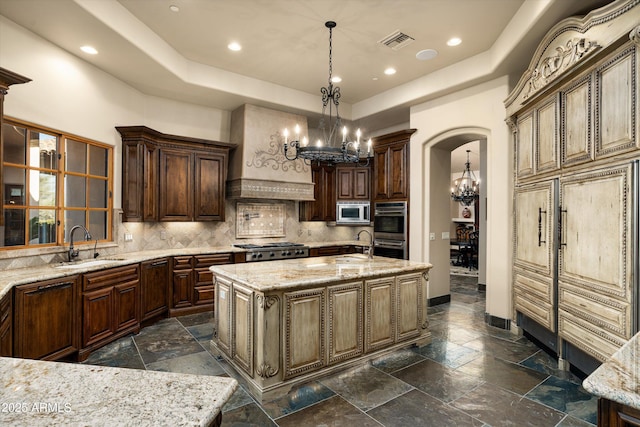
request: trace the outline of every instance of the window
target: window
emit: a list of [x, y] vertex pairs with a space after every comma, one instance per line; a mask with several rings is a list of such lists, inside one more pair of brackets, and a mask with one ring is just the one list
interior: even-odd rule
[[3, 126], [3, 155], [2, 184], [4, 188], [4, 226], [0, 228], [0, 247], [13, 248], [64, 245], [68, 238], [68, 232], [75, 224], [81, 224], [89, 230], [93, 238], [99, 240], [111, 240], [112, 206], [112, 147], [84, 139], [7, 120]]

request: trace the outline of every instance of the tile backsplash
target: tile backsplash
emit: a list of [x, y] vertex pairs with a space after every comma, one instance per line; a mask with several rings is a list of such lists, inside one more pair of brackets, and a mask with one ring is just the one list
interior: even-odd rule
[[[117, 209], [114, 214], [114, 242], [99, 243], [97, 250], [102, 257], [121, 253], [165, 249], [197, 248], [227, 246], [237, 243], [261, 243], [279, 241], [287, 241], [299, 243], [307, 243], [355, 240], [356, 232], [365, 227], [333, 226], [323, 222], [299, 222], [298, 217], [298, 202], [281, 200], [274, 201], [272, 205], [278, 205], [282, 207], [283, 216], [282, 221], [283, 235], [279, 237], [262, 235], [249, 236], [245, 238], [237, 238], [237, 203], [253, 203], [269, 205], [265, 200], [248, 200], [236, 201], [228, 200], [226, 204], [226, 220], [222, 222], [159, 222], [145, 223], [123, 222], [121, 210]], [[0, 270], [36, 266], [66, 261], [68, 246], [32, 249], [0, 251]], [[94, 245], [83, 244], [78, 246], [81, 250], [80, 259], [92, 258]], [[125, 241], [125, 234], [131, 234], [132, 241]], [[280, 212], [280, 207], [275, 210]]]

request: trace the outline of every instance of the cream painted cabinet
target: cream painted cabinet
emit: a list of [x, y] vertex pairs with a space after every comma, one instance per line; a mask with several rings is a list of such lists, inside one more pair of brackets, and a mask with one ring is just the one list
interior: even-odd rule
[[640, 3], [620, 0], [580, 18], [573, 18], [558, 24], [542, 40], [529, 67], [505, 102], [508, 118], [514, 137], [514, 179], [513, 316], [519, 327], [554, 351], [560, 358], [588, 374], [610, 356], [640, 328], [640, 311], [638, 307], [639, 223], [640, 214], [639, 195], [640, 121], [638, 117], [638, 104], [640, 100]]
[[328, 287], [328, 363], [334, 363], [360, 355], [363, 351], [363, 296], [362, 291], [363, 283], [360, 281], [351, 283], [342, 284]]
[[285, 293], [284, 297], [285, 321], [285, 370], [284, 375], [285, 379], [310, 371], [318, 369], [326, 365], [325, 351], [325, 287]]
[[398, 276], [396, 279], [397, 303], [397, 331], [396, 340], [399, 341], [419, 336], [423, 327], [427, 327], [422, 323], [427, 319], [423, 311], [422, 300], [427, 297], [423, 293], [422, 275], [418, 274]]
[[365, 323], [366, 327], [365, 340], [365, 351], [368, 352], [391, 345], [395, 340], [396, 319], [395, 306], [395, 277], [387, 277], [385, 278], [365, 280]]
[[634, 166], [630, 162], [622, 165], [561, 178], [560, 183], [560, 243], [558, 275], [559, 336], [600, 361], [606, 360], [633, 335], [632, 314], [633, 291], [632, 240], [633, 200], [631, 186]]

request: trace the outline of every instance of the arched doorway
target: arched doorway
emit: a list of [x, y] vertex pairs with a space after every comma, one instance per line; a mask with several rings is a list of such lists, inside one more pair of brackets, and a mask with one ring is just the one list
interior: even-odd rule
[[[486, 182], [487, 176], [487, 143], [490, 133], [487, 129], [479, 128], [460, 128], [443, 133], [426, 142], [424, 146], [429, 185], [428, 200], [429, 211], [425, 218], [428, 222], [428, 236], [424, 236], [425, 245], [428, 245], [429, 262], [434, 266], [430, 273], [430, 294], [429, 299], [430, 305], [448, 302], [450, 298], [450, 242], [452, 238], [452, 207], [450, 194], [452, 181], [451, 154], [455, 149], [473, 141], [478, 141], [478, 168], [481, 182]], [[486, 187], [481, 184], [479, 201], [476, 212], [479, 232], [477, 265], [478, 273], [478, 284], [481, 288], [486, 286], [486, 232], [487, 228], [486, 204], [487, 196]]]

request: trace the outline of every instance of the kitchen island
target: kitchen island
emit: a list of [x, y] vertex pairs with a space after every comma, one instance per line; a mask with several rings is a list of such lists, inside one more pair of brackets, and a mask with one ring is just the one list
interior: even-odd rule
[[636, 333], [626, 344], [613, 354], [611, 358], [598, 367], [595, 371], [584, 380], [583, 387], [592, 394], [599, 397], [598, 408], [598, 427], [619, 426], [640, 426], [640, 333]]
[[41, 426], [90, 426], [134, 425], [139, 426], [220, 426], [222, 408], [237, 387], [237, 381], [227, 377], [202, 376], [130, 369], [11, 358], [0, 358], [0, 425]]
[[293, 386], [336, 371], [348, 368], [403, 347], [428, 344], [431, 338], [427, 317], [427, 291], [429, 264], [375, 256], [370, 260], [366, 255], [353, 254], [291, 260], [212, 266], [215, 288], [215, 333], [211, 343], [213, 351], [225, 358], [246, 381], [251, 393], [261, 402], [283, 395]]

